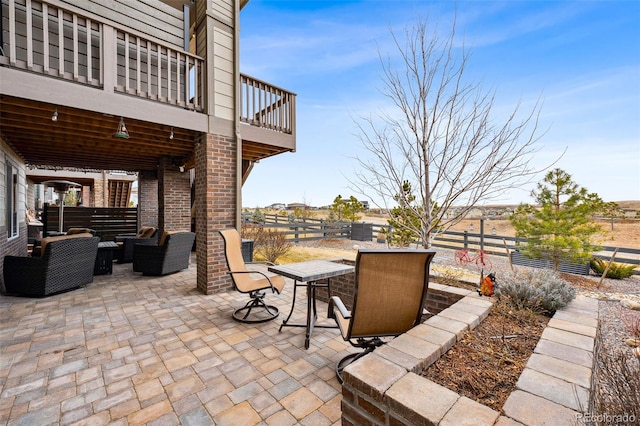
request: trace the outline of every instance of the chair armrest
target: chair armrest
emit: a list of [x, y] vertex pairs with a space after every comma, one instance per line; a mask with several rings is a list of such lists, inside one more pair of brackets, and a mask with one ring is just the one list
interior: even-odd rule
[[45, 275], [46, 267], [46, 259], [42, 257], [32, 257], [12, 256], [8, 255], [4, 257], [4, 273], [5, 287], [8, 293], [18, 293], [25, 288], [33, 286], [36, 281], [41, 281]]
[[166, 251], [166, 247], [164, 246], [151, 245], [143, 243], [136, 242], [133, 246], [133, 250], [134, 256], [143, 255], [141, 256], [149, 255], [153, 255], [163, 253]]
[[[265, 278], [267, 279], [272, 290], [272, 292], [277, 292], [272, 283], [271, 280], [270, 276], [260, 271], [246, 270], [242, 270], [244, 271], [230, 271], [226, 272], [230, 275], [237, 274], [257, 274], [261, 275]], [[249, 262], [248, 264], [255, 263], [253, 262]], [[259, 262], [254, 262], [257, 263], [261, 263]]]
[[245, 262], [245, 264], [265, 264], [271, 266], [275, 266], [275, 263], [268, 261], [253, 261], [249, 262]]
[[342, 317], [346, 319], [351, 319], [351, 314], [346, 307], [339, 297], [335, 296], [332, 296], [329, 302], [329, 313], [328, 311], [329, 318], [335, 319], [335, 309], [337, 309]]

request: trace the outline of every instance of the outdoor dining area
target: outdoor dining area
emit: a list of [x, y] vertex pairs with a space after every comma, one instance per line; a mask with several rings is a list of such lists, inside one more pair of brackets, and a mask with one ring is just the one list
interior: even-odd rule
[[[93, 276], [91, 281], [70, 291], [52, 286], [51, 295], [22, 294], [27, 297], [2, 296], [2, 386], [0, 390], [0, 421], [32, 424], [71, 424], [77, 421], [99, 424], [121, 421], [130, 424], [328, 424], [340, 424], [342, 392], [340, 368], [421, 322], [433, 250], [362, 250], [355, 263], [337, 259], [317, 260], [284, 265], [253, 264], [242, 259], [242, 240], [235, 228], [222, 231], [230, 274], [234, 280], [235, 291], [203, 296], [195, 287], [195, 253], [189, 252], [188, 266], [173, 273], [149, 275], [132, 273], [132, 264], [112, 262], [112, 273]], [[98, 237], [88, 236], [48, 242], [42, 256], [66, 255], [80, 257], [81, 252], [96, 253]], [[332, 278], [351, 281], [351, 294], [331, 290]], [[135, 264], [138, 250], [145, 252], [159, 246], [143, 244], [134, 247], [133, 272], [141, 268]], [[69, 245], [74, 239], [85, 244], [72, 252]], [[144, 268], [153, 262], [147, 259]]]

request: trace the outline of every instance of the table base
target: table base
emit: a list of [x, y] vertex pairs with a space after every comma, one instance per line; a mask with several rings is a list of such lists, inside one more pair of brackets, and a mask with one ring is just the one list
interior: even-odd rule
[[[280, 333], [283, 327], [301, 327], [306, 328], [304, 345], [306, 350], [309, 348], [311, 335], [315, 327], [322, 328], [339, 328], [336, 324], [332, 325], [328, 324], [316, 324], [317, 318], [316, 293], [316, 288], [328, 288], [330, 284], [319, 284], [314, 281], [300, 284], [296, 281], [294, 281], [293, 301], [290, 313], [280, 326], [279, 331]], [[295, 307], [297, 288], [303, 286], [307, 288], [307, 320], [306, 324], [296, 323], [289, 323]]]

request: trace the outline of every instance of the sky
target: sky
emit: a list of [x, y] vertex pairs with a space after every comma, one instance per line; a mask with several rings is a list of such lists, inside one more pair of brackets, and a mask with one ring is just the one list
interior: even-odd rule
[[[541, 101], [540, 128], [544, 130], [535, 147], [539, 150], [530, 162], [540, 170], [552, 164], [570, 174], [574, 182], [607, 201], [640, 200], [640, 1], [605, 1], [591, 0], [569, 1], [529, 1], [319, 0], [251, 0], [241, 13], [240, 52], [241, 72], [296, 93], [297, 151], [266, 158], [256, 164], [243, 187], [243, 206], [249, 208], [262, 207], [272, 204], [301, 202], [314, 206], [330, 205], [337, 195], [376, 201], [373, 194], [358, 194], [349, 178], [361, 170], [357, 159], [367, 157], [358, 135], [357, 120], [390, 109], [389, 101], [382, 96], [380, 55], [393, 57], [397, 53], [392, 45], [391, 32], [400, 33], [423, 17], [446, 32], [455, 16], [457, 38], [472, 55], [466, 73], [466, 80], [482, 84], [483, 90], [495, 91], [495, 111], [512, 111], [517, 103], [530, 110], [537, 100]], [[530, 191], [545, 177], [542, 171], [530, 183], [486, 204], [534, 202]]]

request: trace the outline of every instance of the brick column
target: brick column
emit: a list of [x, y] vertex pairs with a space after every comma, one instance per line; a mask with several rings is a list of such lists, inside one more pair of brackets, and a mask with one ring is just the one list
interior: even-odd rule
[[195, 181], [197, 276], [197, 288], [205, 294], [211, 294], [229, 290], [233, 288], [232, 282], [227, 273], [228, 269], [225, 258], [223, 240], [217, 231], [235, 226], [236, 204], [237, 195], [236, 184], [238, 178], [236, 170], [236, 156], [237, 146], [235, 138], [211, 134], [205, 134], [197, 141], [195, 151], [196, 176]]
[[91, 206], [91, 191], [92, 191], [90, 186], [83, 186], [82, 189], [81, 193], [82, 201], [82, 206], [88, 207]]
[[104, 195], [105, 189], [104, 180], [100, 178], [94, 179], [92, 198], [91, 203], [90, 202], [91, 207], [108, 207], [104, 203], [105, 193]]
[[190, 181], [189, 174], [184, 172], [180, 172], [177, 166], [173, 164], [170, 158], [163, 158], [160, 162], [158, 176], [158, 225], [159, 229], [167, 231], [178, 230], [190, 230], [191, 215], [190, 200], [191, 196], [190, 189]]
[[138, 178], [138, 229], [142, 226], [151, 226], [158, 228], [159, 205], [158, 202], [158, 181], [157, 172], [153, 171], [144, 171], [139, 173]]

